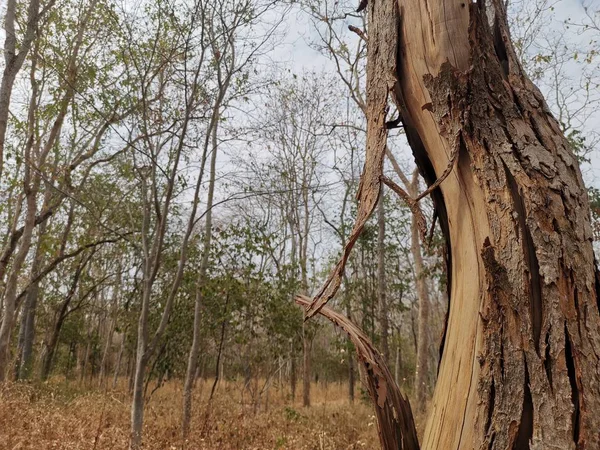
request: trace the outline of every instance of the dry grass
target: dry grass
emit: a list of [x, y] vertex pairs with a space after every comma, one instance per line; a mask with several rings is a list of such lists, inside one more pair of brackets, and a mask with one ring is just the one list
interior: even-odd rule
[[[284, 392], [271, 388], [268, 408], [263, 403], [255, 414], [246, 394], [242, 405], [241, 384], [225, 382], [219, 386], [213, 404], [211, 415], [203, 434], [206, 398], [210, 389], [208, 382], [202, 383], [196, 390], [194, 422], [189, 440], [183, 447], [180, 437], [181, 383], [170, 382], [154, 394], [146, 407], [144, 443], [147, 449], [282, 449], [370, 449], [379, 447], [371, 405], [358, 400], [353, 404], [348, 404], [345, 385], [333, 384], [312, 386], [313, 407], [304, 409], [298, 401], [292, 405], [284, 399]], [[129, 422], [129, 400], [122, 390], [106, 393], [78, 390], [57, 382], [41, 386], [9, 385], [0, 388], [0, 449], [82, 449], [127, 449]]]

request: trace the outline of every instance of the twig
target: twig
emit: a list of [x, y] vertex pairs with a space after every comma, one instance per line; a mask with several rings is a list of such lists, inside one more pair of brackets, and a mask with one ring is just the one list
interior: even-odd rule
[[382, 182], [392, 189], [395, 192], [407, 203], [407, 205], [415, 217], [417, 221], [417, 225], [423, 242], [425, 242], [426, 235], [427, 231], [426, 221], [424, 217], [423, 213], [419, 205], [418, 200], [411, 198], [409, 194], [391, 179], [385, 176], [382, 176]]
[[445, 170], [439, 178], [426, 190], [418, 196], [415, 200], [417, 202], [435, 190], [448, 176], [451, 172], [457, 159], [459, 153], [461, 138], [461, 132], [459, 131], [456, 135], [453, 149], [449, 159], [448, 164]]
[[355, 26], [351, 25], [349, 25], [348, 28], [350, 31], [356, 33], [363, 41], [368, 42], [368, 40], [366, 34], [362, 30]]

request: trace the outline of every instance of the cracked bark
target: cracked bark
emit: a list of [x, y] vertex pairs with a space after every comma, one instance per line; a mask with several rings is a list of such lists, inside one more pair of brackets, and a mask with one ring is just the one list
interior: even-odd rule
[[[404, 129], [422, 175], [430, 186], [447, 171], [458, 142], [458, 159], [447, 179], [431, 194], [447, 244], [448, 283], [450, 303], [437, 382], [422, 443], [422, 449], [600, 449], [600, 319], [597, 276], [593, 253], [589, 203], [576, 157], [540, 93], [523, 72], [510, 41], [503, 1], [399, 0], [395, 2], [369, 2], [369, 61], [367, 65], [367, 105], [368, 131], [366, 164], [361, 183], [359, 213], [354, 230], [357, 236], [377, 199], [381, 177], [380, 162], [385, 151], [385, 125], [388, 88], [400, 110]], [[342, 259], [307, 311], [308, 317], [318, 312], [336, 292], [351, 245], [346, 247]], [[370, 393], [379, 405], [376, 413], [381, 414], [381, 393]], [[380, 433], [390, 428], [378, 414]], [[395, 446], [382, 440], [383, 449], [418, 447]]]
[[498, 0], [477, 3], [406, 0], [401, 5], [402, 24], [398, 41], [398, 90], [404, 101], [403, 121], [417, 145], [412, 147], [418, 164], [429, 183], [446, 168], [455, 136], [460, 135], [461, 144], [457, 167], [439, 189], [438, 200], [442, 199], [446, 217], [440, 215], [450, 249], [450, 308], [441, 364], [422, 448], [541, 449], [600, 449], [600, 417], [593, 412], [600, 410], [600, 326], [588, 202], [579, 167], [571, 149], [537, 88], [525, 76], [510, 42], [503, 3]]

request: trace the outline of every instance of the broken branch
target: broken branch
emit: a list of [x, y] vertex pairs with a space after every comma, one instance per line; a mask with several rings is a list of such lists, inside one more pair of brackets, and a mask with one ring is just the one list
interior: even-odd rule
[[[403, 396], [395, 382], [382, 356], [362, 330], [346, 317], [336, 312], [327, 306], [323, 306], [318, 312], [346, 332], [355, 347], [360, 364], [366, 377], [368, 392], [374, 403], [381, 446], [382, 450], [419, 450], [419, 444], [410, 403], [407, 398]], [[296, 296], [296, 303], [306, 308], [311, 305], [311, 299], [304, 296]]]

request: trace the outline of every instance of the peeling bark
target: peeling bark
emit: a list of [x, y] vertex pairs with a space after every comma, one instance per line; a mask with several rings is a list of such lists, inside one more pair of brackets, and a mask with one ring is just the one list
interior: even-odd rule
[[[397, 3], [369, 2], [369, 66], [380, 72], [368, 79], [368, 102], [376, 102], [368, 113], [369, 131], [366, 163], [361, 196], [374, 185], [372, 168], [378, 164], [380, 147], [373, 154], [373, 142], [382, 143], [380, 118], [385, 115], [387, 96], [380, 81], [394, 67], [392, 92], [418, 166], [429, 186], [436, 186], [432, 196], [448, 246], [448, 282], [450, 303], [438, 379], [423, 440], [423, 449], [600, 449], [600, 322], [589, 203], [577, 159], [540, 93], [523, 72], [510, 41], [504, 3], [500, 0], [477, 1], [405, 0]], [[339, 265], [308, 311], [311, 316], [332, 296], [331, 281], [339, 271]], [[359, 229], [363, 217], [360, 210], [355, 229]], [[361, 203], [362, 214], [369, 209]]]
[[[594, 268], [588, 200], [577, 162], [568, 143], [539, 92], [523, 72], [511, 46], [503, 3], [496, 1], [474, 3], [430, 4], [433, 27], [403, 27], [399, 50], [402, 59], [398, 74], [406, 109], [403, 116], [413, 123], [436, 173], [441, 173], [451, 152], [453, 138], [460, 133], [461, 143], [457, 169], [440, 188], [448, 214], [448, 226], [452, 255], [451, 303], [445, 348], [423, 447], [507, 449], [512, 448], [600, 448], [600, 418], [592, 413], [600, 407], [599, 359], [600, 323], [594, 286]], [[424, 6], [416, 2], [404, 2], [404, 23], [415, 23]]]

